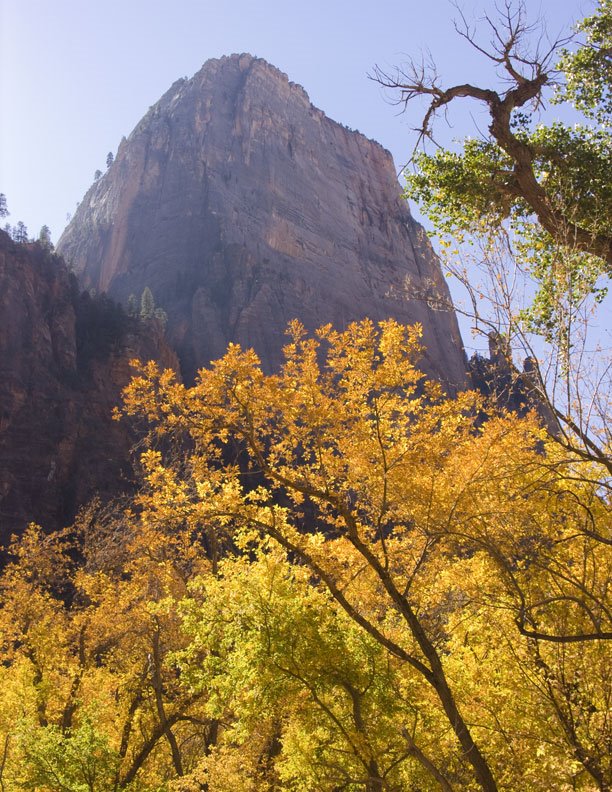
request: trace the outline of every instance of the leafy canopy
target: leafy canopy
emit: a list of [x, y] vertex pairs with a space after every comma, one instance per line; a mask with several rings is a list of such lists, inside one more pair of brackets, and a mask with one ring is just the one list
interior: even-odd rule
[[[223, 648], [233, 657], [217, 678], [238, 725], [250, 717], [240, 701], [261, 674], [263, 689], [254, 706], [267, 710], [262, 700], [272, 689], [282, 711], [291, 708], [286, 747], [275, 766], [280, 774], [303, 760], [285, 753], [307, 729], [307, 710], [296, 712], [296, 697], [313, 707], [320, 730], [312, 736], [349, 753], [341, 769], [356, 789], [402, 789], [424, 776], [443, 788], [511, 789], [529, 776], [531, 789], [549, 788], [551, 767], [568, 779], [578, 753], [585, 778], [607, 777], [607, 719], [587, 718], [584, 732], [571, 725], [584, 705], [599, 713], [609, 692], [604, 660], [612, 629], [609, 619], [609, 506], [599, 495], [596, 465], [587, 476], [580, 461], [549, 442], [535, 418], [493, 413], [482, 425], [483, 402], [472, 392], [444, 399], [438, 385], [427, 383], [414, 364], [419, 351], [419, 331], [388, 321], [377, 327], [365, 320], [340, 333], [325, 326], [311, 339], [297, 322], [291, 326], [284, 367], [278, 375], [264, 376], [255, 353], [234, 346], [188, 389], [148, 363], [127, 390], [126, 412], [150, 420], [152, 448], [143, 457], [150, 489], [146, 508], [162, 522], [180, 517], [189, 527], [212, 526], [220, 544], [235, 544], [247, 557], [220, 565], [220, 580], [205, 587], [206, 597], [225, 597], [224, 629], [235, 637]], [[343, 776], [316, 741], [308, 772], [317, 774], [322, 788], [334, 789]], [[200, 648], [215, 619], [194, 605], [189, 625]], [[177, 466], [155, 446], [176, 438], [193, 450]], [[274, 574], [248, 606], [241, 597], [250, 574]], [[371, 705], [382, 734], [373, 734], [354, 713]], [[368, 655], [381, 698], [358, 675]], [[583, 698], [571, 698], [585, 671], [585, 662], [591, 665]], [[492, 709], [487, 702], [502, 675], [507, 675]], [[341, 622], [342, 640], [325, 637]], [[554, 749], [544, 745], [554, 727]], [[210, 677], [195, 673], [200, 686]], [[382, 702], [390, 695], [399, 709]], [[347, 648], [351, 633], [359, 643]], [[244, 678], [232, 676], [234, 664]]]
[[[500, 226], [507, 221], [514, 254], [540, 285], [539, 295], [529, 314], [534, 328], [540, 325], [545, 331], [556, 322], [554, 285], [559, 279], [581, 294], [603, 294], [600, 278], [612, 273], [612, 138], [610, 131], [612, 56], [612, 5], [610, 0], [599, 0], [594, 14], [577, 24], [578, 44], [574, 50], [567, 49], [568, 39], [546, 43], [545, 32], [527, 24], [525, 4], [505, 1], [497, 18], [484, 17], [491, 41], [483, 45], [477, 33], [462, 16], [456, 32], [470, 43], [496, 71], [501, 87], [465, 84], [443, 87], [434, 68], [428, 69], [413, 61], [394, 76], [377, 69], [375, 79], [400, 94], [398, 102], [405, 105], [422, 96], [430, 103], [420, 128], [420, 140], [432, 139], [434, 118], [454, 102], [472, 98], [487, 107], [489, 122], [488, 134], [464, 140], [458, 150], [439, 148], [433, 153], [418, 151], [413, 158], [414, 171], [407, 176], [407, 195], [420, 203], [436, 230], [451, 248], [472, 238], [483, 239], [499, 233]], [[580, 122], [539, 123], [538, 114], [547, 98], [568, 108]], [[559, 278], [561, 270], [571, 274]]]

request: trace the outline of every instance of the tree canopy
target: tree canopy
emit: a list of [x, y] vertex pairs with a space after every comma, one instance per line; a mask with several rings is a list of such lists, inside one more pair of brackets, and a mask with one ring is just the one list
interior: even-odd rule
[[5, 789], [76, 790], [370, 790], [550, 790], [551, 783], [583, 790], [609, 790], [612, 684], [608, 654], [612, 635], [610, 506], [596, 464], [586, 476], [583, 463], [551, 442], [535, 417], [493, 411], [475, 392], [448, 398], [417, 369], [420, 329], [363, 321], [340, 333], [326, 326], [313, 338], [293, 323], [283, 369], [265, 376], [254, 353], [233, 346], [188, 389], [150, 363], [143, 366], [126, 391], [125, 415], [148, 421], [150, 431], [142, 456], [143, 488], [128, 506], [86, 511], [74, 531], [48, 537], [33, 528], [11, 548], [13, 560], [1, 577], [2, 731], [6, 752], [0, 775]]
[[[490, 83], [443, 85], [435, 67], [413, 60], [393, 74], [378, 69], [373, 76], [392, 91], [395, 100], [408, 111], [419, 98], [426, 102], [426, 110], [418, 127], [418, 143], [407, 178], [407, 196], [417, 201], [432, 223], [447, 272], [465, 288], [468, 299], [464, 311], [476, 331], [502, 340], [510, 361], [514, 352], [527, 361], [527, 372], [517, 376], [557, 424], [555, 436], [565, 446], [587, 458], [599, 458], [612, 471], [609, 396], [612, 362], [605, 334], [598, 333], [597, 310], [606, 298], [611, 270], [612, 208], [612, 151], [610, 86], [612, 73], [612, 6], [609, 0], [598, 0], [593, 14], [577, 23], [575, 35], [550, 41], [542, 23], [529, 24], [525, 3], [506, 0], [493, 15], [486, 15], [475, 27], [460, 12], [455, 27], [460, 40], [476, 49], [485, 66], [493, 67]], [[439, 114], [468, 99], [484, 106], [489, 121], [488, 130], [431, 153], [424, 146], [435, 138], [435, 122]], [[555, 120], [547, 123], [544, 112], [547, 101], [573, 117], [577, 123]]]
[[474, 392], [448, 398], [417, 369], [420, 328], [365, 321], [339, 333], [326, 326], [313, 338], [294, 322], [281, 373], [265, 376], [254, 353], [233, 346], [189, 388], [148, 362], [127, 387], [124, 413], [150, 425], [142, 458], [143, 487], [130, 505], [84, 512], [74, 531], [47, 537], [33, 527], [11, 550], [13, 559], [2, 576], [0, 721], [5, 747], [0, 776], [5, 789], [76, 790], [294, 790], [516, 789], [549, 790], [552, 783], [583, 789], [610, 789], [610, 700], [609, 642], [612, 637], [610, 511], [596, 464], [586, 476], [583, 462], [549, 441], [537, 418], [496, 411]]
[[[612, 272], [612, 193], [609, 176], [612, 160], [610, 84], [612, 73], [612, 6], [609, 0], [599, 0], [595, 13], [576, 26], [582, 36], [575, 50], [566, 49], [572, 38], [547, 42], [544, 32], [527, 23], [525, 4], [506, 1], [498, 18], [484, 16], [490, 43], [481, 43], [482, 35], [462, 17], [455, 29], [494, 66], [502, 87], [460, 84], [443, 87], [435, 70], [413, 61], [393, 75], [377, 69], [374, 76], [384, 85], [399, 92], [399, 102], [406, 106], [419, 96], [430, 100], [419, 130], [421, 139], [432, 139], [435, 116], [457, 100], [472, 99], [486, 105], [489, 116], [488, 136], [466, 139], [461, 152], [440, 149], [433, 154], [419, 152], [414, 159], [416, 170], [409, 178], [409, 188], [439, 229], [457, 234], [495, 228], [500, 221], [509, 217], [522, 234], [528, 234], [533, 247], [556, 242], [582, 255], [599, 259], [599, 272]], [[583, 114], [583, 124], [539, 123], [537, 113], [548, 97], [558, 103], [566, 103]]]

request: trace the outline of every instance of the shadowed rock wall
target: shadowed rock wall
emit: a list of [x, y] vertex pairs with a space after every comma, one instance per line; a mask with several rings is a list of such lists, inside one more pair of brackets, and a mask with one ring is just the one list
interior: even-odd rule
[[166, 344], [155, 323], [144, 324], [128, 318], [107, 299], [91, 300], [88, 295], [79, 295], [76, 282], [61, 261], [36, 245], [17, 245], [0, 230], [0, 545], [5, 544], [13, 532], [20, 532], [32, 519], [50, 530], [66, 524], [73, 517], [76, 509], [97, 493], [103, 496], [116, 496], [129, 485], [131, 471], [129, 452], [132, 440], [124, 423], [112, 422], [112, 412], [132, 374], [128, 361], [134, 357], [158, 360], [163, 367], [178, 368], [176, 357]]

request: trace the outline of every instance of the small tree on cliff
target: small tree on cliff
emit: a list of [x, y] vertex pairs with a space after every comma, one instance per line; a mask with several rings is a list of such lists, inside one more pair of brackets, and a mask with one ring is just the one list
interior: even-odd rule
[[[140, 311], [140, 319], [146, 321], [157, 320], [164, 329], [167, 322], [167, 314], [162, 308], [156, 307], [153, 295], [148, 285], [143, 291], [141, 296]], [[128, 314], [133, 309], [136, 316], [135, 306], [132, 302], [133, 295], [130, 295], [128, 302]]]
[[114, 155], [110, 151], [107, 155], [106, 160], [106, 165], [108, 169], [113, 163], [114, 161]]
[[16, 242], [21, 244], [29, 242], [27, 228], [23, 221], [18, 221], [17, 225], [13, 228], [13, 240]]
[[142, 292], [140, 306], [140, 318], [143, 320], [150, 320], [154, 318], [155, 314], [155, 303], [153, 295], [149, 287], [147, 285]]
[[4, 218], [10, 214], [8, 210], [7, 205], [6, 197], [4, 193], [0, 193], [0, 218]]
[[156, 307], [154, 313], [154, 317], [160, 324], [163, 329], [165, 329], [167, 322], [167, 313], [161, 307]]
[[134, 318], [138, 316], [138, 312], [137, 299], [133, 293], [129, 295], [127, 303], [127, 315]]
[[47, 251], [53, 251], [54, 247], [51, 238], [51, 233], [49, 228], [45, 223], [41, 228], [37, 242]]

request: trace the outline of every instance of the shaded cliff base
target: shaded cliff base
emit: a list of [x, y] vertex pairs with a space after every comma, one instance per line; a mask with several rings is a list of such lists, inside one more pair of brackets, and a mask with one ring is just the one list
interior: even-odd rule
[[50, 531], [70, 522], [78, 508], [96, 494], [110, 498], [131, 487], [129, 452], [133, 440], [125, 427], [112, 421], [112, 409], [120, 403], [121, 392], [131, 377], [130, 359], [155, 359], [164, 367], [179, 368], [175, 354], [168, 348], [158, 322], [141, 322], [126, 315], [122, 308], [105, 296], [95, 297], [79, 291], [75, 277], [69, 273], [62, 259], [36, 244], [17, 244], [0, 231], [0, 543], [5, 544], [13, 531], [21, 531], [29, 521], [37, 521]]

